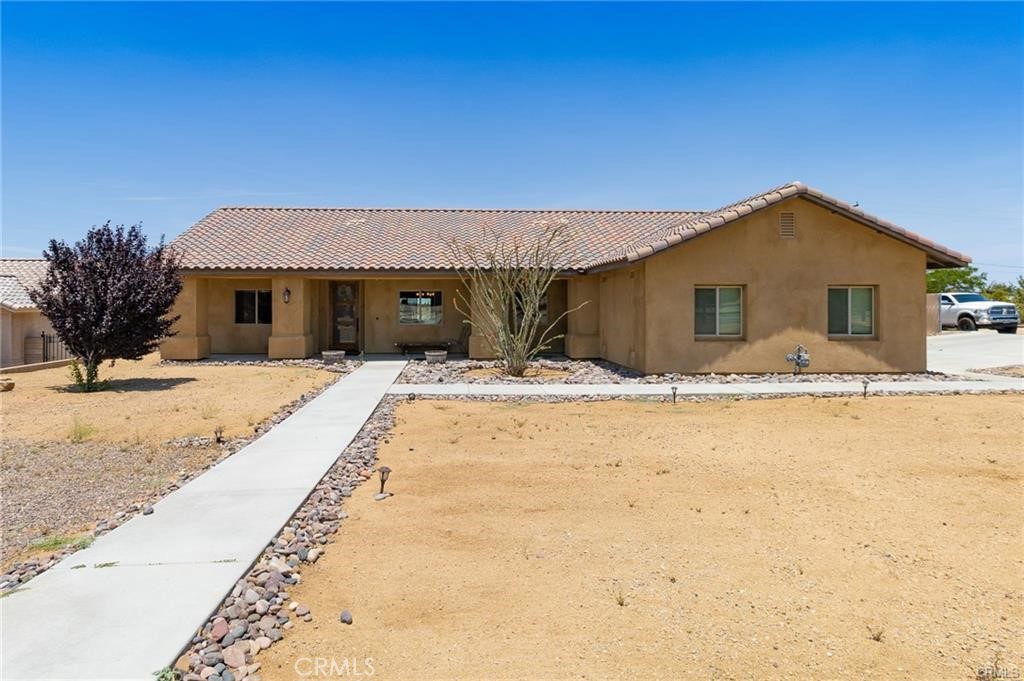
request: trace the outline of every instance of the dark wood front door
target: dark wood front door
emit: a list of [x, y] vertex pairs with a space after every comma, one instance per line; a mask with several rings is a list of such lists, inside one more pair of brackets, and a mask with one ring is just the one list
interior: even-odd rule
[[331, 337], [331, 348], [351, 352], [359, 352], [359, 346], [360, 287], [358, 282], [331, 282], [331, 291], [332, 322]]

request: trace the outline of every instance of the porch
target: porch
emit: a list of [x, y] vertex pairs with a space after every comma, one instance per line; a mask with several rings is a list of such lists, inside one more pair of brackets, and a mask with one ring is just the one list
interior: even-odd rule
[[[265, 355], [271, 359], [306, 358], [327, 350], [344, 350], [351, 355], [397, 353], [404, 344], [417, 347], [442, 346], [480, 360], [493, 356], [483, 338], [470, 333], [461, 281], [455, 277], [408, 278], [404, 277], [347, 278], [336, 276], [246, 276], [186, 274], [173, 314], [181, 316], [175, 325], [176, 335], [161, 342], [161, 356], [166, 359], [200, 359], [215, 355]], [[553, 320], [567, 308], [567, 282], [556, 281], [548, 291], [547, 313]], [[565, 343], [559, 338], [549, 351], [558, 353], [565, 352]], [[557, 332], [565, 334], [567, 322], [563, 319]]]

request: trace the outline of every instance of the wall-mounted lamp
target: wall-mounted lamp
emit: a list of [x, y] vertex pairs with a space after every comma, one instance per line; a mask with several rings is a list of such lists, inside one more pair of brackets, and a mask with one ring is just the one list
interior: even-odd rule
[[290, 288], [286, 287], [283, 291], [282, 295], [284, 304], [290, 303], [291, 293]]

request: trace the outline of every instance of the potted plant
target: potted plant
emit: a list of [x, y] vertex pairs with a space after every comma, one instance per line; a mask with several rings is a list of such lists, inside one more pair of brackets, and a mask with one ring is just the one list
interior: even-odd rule
[[445, 363], [447, 356], [447, 350], [443, 349], [437, 350], [425, 350], [424, 352], [425, 358], [427, 363]]

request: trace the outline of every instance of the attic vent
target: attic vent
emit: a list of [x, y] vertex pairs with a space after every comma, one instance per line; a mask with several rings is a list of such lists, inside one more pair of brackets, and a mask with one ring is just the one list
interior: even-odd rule
[[791, 212], [781, 212], [779, 215], [779, 234], [780, 238], [795, 238], [796, 234], [795, 215]]

